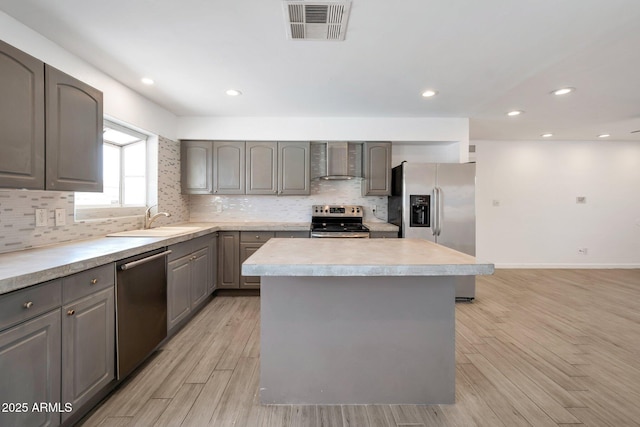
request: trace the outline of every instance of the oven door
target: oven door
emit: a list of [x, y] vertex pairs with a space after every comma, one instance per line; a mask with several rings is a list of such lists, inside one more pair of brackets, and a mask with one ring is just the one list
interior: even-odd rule
[[370, 233], [365, 231], [357, 232], [333, 231], [311, 231], [311, 238], [370, 238]]

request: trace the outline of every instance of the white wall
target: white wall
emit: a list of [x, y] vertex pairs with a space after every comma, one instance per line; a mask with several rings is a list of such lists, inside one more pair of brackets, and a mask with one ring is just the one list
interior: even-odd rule
[[123, 85], [41, 35], [27, 27], [0, 10], [0, 39], [58, 69], [87, 83], [103, 92], [104, 98], [104, 113], [109, 116], [132, 125], [140, 129], [172, 139], [176, 139], [177, 118], [174, 114], [143, 97], [136, 92]]
[[[546, 141], [542, 142], [504, 141], [473, 141], [476, 145], [477, 167], [477, 255], [479, 259], [490, 261], [501, 267], [640, 267], [640, 144], [635, 142], [597, 141]], [[586, 204], [575, 204], [578, 196], [586, 196]], [[578, 255], [578, 248], [588, 248], [588, 255]], [[495, 200], [500, 206], [493, 206]]]
[[408, 143], [413, 142], [456, 142], [456, 155], [460, 157], [460, 161], [465, 162], [469, 143], [469, 122], [467, 118], [398, 118], [380, 117], [376, 118], [360, 117], [339, 118], [335, 117], [180, 117], [178, 121], [178, 139], [255, 140], [316, 140], [387, 141]]

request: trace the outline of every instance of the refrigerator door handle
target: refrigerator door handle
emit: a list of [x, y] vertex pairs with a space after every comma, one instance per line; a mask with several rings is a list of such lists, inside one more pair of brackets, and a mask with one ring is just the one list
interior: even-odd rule
[[442, 191], [440, 187], [436, 187], [436, 195], [437, 193], [436, 202], [436, 211], [437, 223], [436, 236], [440, 236], [441, 232], [442, 218]]
[[438, 214], [437, 209], [437, 202], [438, 188], [434, 186], [432, 194], [432, 204], [431, 208], [432, 214], [431, 222], [432, 222], [431, 226], [432, 234], [433, 236], [437, 236], [437, 218]]

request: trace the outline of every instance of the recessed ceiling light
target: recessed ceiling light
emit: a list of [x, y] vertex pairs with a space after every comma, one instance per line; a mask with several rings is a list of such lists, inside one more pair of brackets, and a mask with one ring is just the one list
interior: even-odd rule
[[551, 133], [547, 133], [540, 135], [544, 138], [549, 138], [553, 136], [553, 134]]
[[605, 138], [610, 137], [610, 134], [602, 134], [598, 135], [598, 138]]
[[508, 116], [517, 116], [523, 114], [524, 112], [520, 110], [514, 110], [507, 113]]
[[154, 80], [150, 78], [146, 77], [145, 77], [141, 79], [142, 83], [146, 85], [152, 85], [154, 84]]
[[228, 96], [238, 96], [242, 94], [243, 93], [238, 90], [232, 89], [230, 89], [225, 92]]
[[575, 91], [575, 88], [569, 87], [564, 87], [566, 88], [562, 88], [552, 91], [551, 93], [554, 95], [564, 95], [572, 92]]
[[424, 90], [426, 91], [422, 92], [422, 97], [424, 97], [426, 98], [435, 96], [438, 92], [434, 90], [428, 89], [430, 90]]

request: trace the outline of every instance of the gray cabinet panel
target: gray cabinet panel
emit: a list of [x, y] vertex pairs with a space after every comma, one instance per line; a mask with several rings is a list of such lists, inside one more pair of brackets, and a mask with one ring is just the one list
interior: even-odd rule
[[398, 238], [398, 232], [390, 231], [371, 231], [370, 234], [370, 238]]
[[214, 193], [219, 194], [245, 194], [245, 142], [233, 141], [214, 141], [214, 148], [213, 175]]
[[278, 194], [283, 195], [306, 195], [310, 194], [310, 142], [278, 142]]
[[391, 142], [364, 142], [364, 154], [363, 158], [364, 168], [364, 178], [362, 184], [362, 192], [364, 196], [387, 196], [391, 194]]
[[211, 194], [213, 191], [213, 141], [181, 141], [181, 188], [183, 194]]
[[[48, 402], [52, 403], [61, 402], [60, 396], [61, 382], [60, 377], [61, 331], [60, 308], [0, 333], [0, 370], [2, 377], [0, 384], [0, 402], [27, 402], [31, 406], [35, 402]], [[33, 412], [29, 406], [27, 412], [0, 412], [0, 426], [57, 426], [60, 422], [60, 414], [56, 412]]]
[[277, 194], [278, 148], [277, 142], [246, 142], [246, 194], [268, 194], [272, 195]]
[[103, 115], [102, 92], [50, 66], [45, 66], [46, 102], [46, 177], [45, 188], [49, 190], [101, 192], [103, 188], [102, 159], [102, 137]]
[[39, 285], [26, 288], [0, 296], [0, 330], [4, 329], [54, 309], [60, 307], [61, 303], [61, 280], [56, 280]]
[[[240, 265], [248, 258], [259, 249], [263, 245], [260, 243], [240, 243]], [[245, 289], [260, 288], [260, 276], [249, 276], [241, 275], [240, 288]]]
[[0, 187], [11, 188], [44, 189], [45, 130], [44, 113], [44, 63], [1, 41], [0, 42]]
[[[110, 287], [62, 307], [62, 402], [73, 404], [73, 408], [78, 408], [108, 384], [115, 379], [115, 325], [114, 288]], [[62, 413], [62, 421], [70, 417], [73, 413]]]
[[208, 277], [210, 266], [208, 246], [197, 251], [192, 255], [191, 262], [191, 308], [193, 309], [202, 303], [209, 294], [208, 291], [210, 282]]
[[191, 298], [190, 294], [191, 282], [191, 274], [190, 261], [191, 255], [188, 255], [168, 263], [168, 275], [167, 280], [168, 284], [167, 295], [168, 300], [167, 309], [167, 328], [170, 330], [189, 314], [191, 309]]
[[208, 277], [209, 285], [209, 295], [217, 288], [217, 278], [218, 252], [217, 248], [218, 242], [218, 233], [212, 233], [209, 242], [209, 250], [210, 268]]
[[218, 233], [218, 288], [239, 288], [239, 239], [239, 232], [235, 231], [227, 231]]

